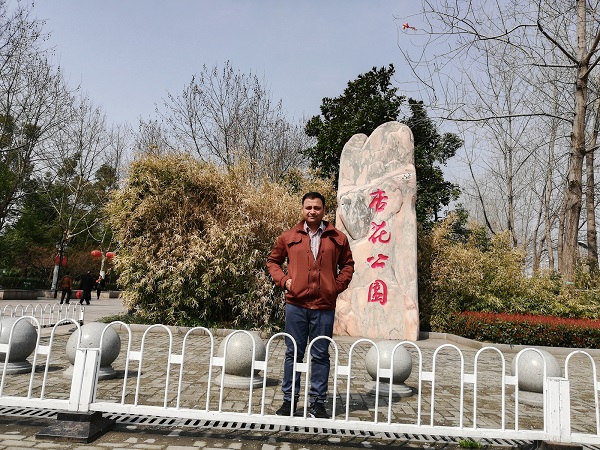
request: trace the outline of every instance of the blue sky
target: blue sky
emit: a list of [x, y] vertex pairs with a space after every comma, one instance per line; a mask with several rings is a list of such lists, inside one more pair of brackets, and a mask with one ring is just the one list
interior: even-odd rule
[[161, 103], [167, 92], [178, 93], [205, 64], [211, 67], [229, 60], [234, 68], [245, 73], [252, 72], [264, 78], [275, 100], [281, 99], [290, 119], [318, 114], [322, 97], [340, 95], [348, 81], [373, 68], [393, 63], [396, 67], [397, 82], [402, 92], [416, 97], [414, 80], [405, 66], [398, 45], [410, 45], [409, 37], [396, 29], [406, 20], [418, 26], [414, 17], [420, 2], [413, 0], [197, 0], [86, 0], [36, 0], [33, 10], [34, 16], [46, 20], [45, 30], [51, 33], [48, 45], [55, 47], [57, 60], [72, 86], [79, 84], [95, 103], [102, 106], [109, 120], [116, 123], [127, 122], [136, 127], [139, 118], [153, 118], [156, 103]]

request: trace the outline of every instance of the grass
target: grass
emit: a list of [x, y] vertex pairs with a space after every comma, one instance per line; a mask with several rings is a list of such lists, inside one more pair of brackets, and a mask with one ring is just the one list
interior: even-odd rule
[[462, 439], [459, 441], [459, 445], [461, 448], [465, 448], [478, 449], [484, 447], [481, 443], [470, 438], [466, 438], [468, 439]]

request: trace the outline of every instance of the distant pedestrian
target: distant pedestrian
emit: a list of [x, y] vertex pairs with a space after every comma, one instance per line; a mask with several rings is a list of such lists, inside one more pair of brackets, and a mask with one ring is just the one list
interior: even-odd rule
[[[69, 305], [70, 299], [72, 294], [73, 280], [69, 273], [67, 272], [62, 279], [60, 284], [61, 292], [62, 290], [60, 305], [64, 302]], [[64, 301], [66, 297], [66, 302]]]
[[104, 290], [106, 283], [104, 278], [103, 278], [101, 274], [96, 281], [95, 288], [96, 286], [97, 298], [99, 300], [102, 290]]
[[89, 271], [84, 275], [82, 276], [79, 283], [79, 287], [82, 292], [82, 296], [79, 303], [81, 304], [85, 301], [87, 305], [90, 305], [91, 297], [91, 293], [96, 283], [94, 278], [91, 274], [91, 271]]

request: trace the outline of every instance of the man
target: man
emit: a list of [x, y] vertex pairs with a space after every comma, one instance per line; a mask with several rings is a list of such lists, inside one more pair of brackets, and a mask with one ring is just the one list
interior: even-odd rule
[[91, 275], [91, 271], [89, 271], [84, 275], [83, 275], [80, 281], [79, 287], [82, 291], [82, 296], [79, 303], [81, 305], [85, 301], [87, 305], [90, 305], [91, 297], [91, 293], [95, 285], [95, 278]]
[[[349, 286], [354, 270], [354, 263], [347, 237], [329, 223], [323, 220], [325, 213], [325, 199], [319, 192], [309, 192], [302, 198], [302, 215], [304, 220], [300, 222], [293, 228], [280, 235], [267, 261], [267, 266], [274, 282], [286, 291], [285, 332], [292, 336], [297, 346], [297, 362], [302, 362], [308, 342], [320, 336], [332, 337], [334, 317], [337, 296]], [[312, 345], [311, 360], [310, 415], [317, 418], [330, 418], [325, 406], [327, 395], [330, 364], [328, 348], [330, 342], [326, 339], [319, 339]], [[282, 388], [284, 399], [282, 406], [276, 411], [276, 415], [294, 415], [298, 400], [301, 381], [300, 373], [296, 373], [296, 380], [292, 381], [294, 361], [294, 345], [291, 339], [286, 337], [286, 350]], [[281, 266], [287, 261], [287, 274]], [[292, 385], [295, 391], [292, 397]]]
[[[69, 273], [67, 272], [62, 279], [60, 286], [62, 291], [61, 296], [60, 304], [65, 303], [69, 305], [72, 293], [72, 288], [73, 280]], [[66, 297], [66, 302], [64, 301]]]
[[101, 293], [105, 288], [106, 284], [105, 280], [102, 275], [99, 275], [99, 277], [95, 282], [95, 286], [97, 294], [97, 300], [99, 300], [101, 295]]

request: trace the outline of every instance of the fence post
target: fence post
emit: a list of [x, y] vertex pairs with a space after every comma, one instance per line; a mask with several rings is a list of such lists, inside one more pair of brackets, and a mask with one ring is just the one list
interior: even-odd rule
[[75, 357], [69, 401], [67, 412], [58, 412], [56, 422], [37, 433], [36, 438], [48, 439], [65, 440], [88, 443], [96, 439], [110, 429], [115, 422], [114, 419], [103, 418], [101, 412], [90, 412], [90, 405], [95, 399], [97, 376], [100, 365], [100, 348], [77, 348]]
[[571, 443], [570, 405], [570, 384], [568, 379], [560, 377], [548, 377], [545, 384], [546, 388], [545, 393], [545, 430], [550, 441], [561, 443]]
[[79, 316], [78, 320], [80, 325], [83, 325], [84, 323], [85, 308], [83, 306], [79, 305]]
[[70, 411], [89, 412], [89, 406], [94, 400], [96, 388], [96, 375], [100, 366], [100, 349], [96, 348], [77, 348], [76, 352], [73, 371], [69, 407]]

